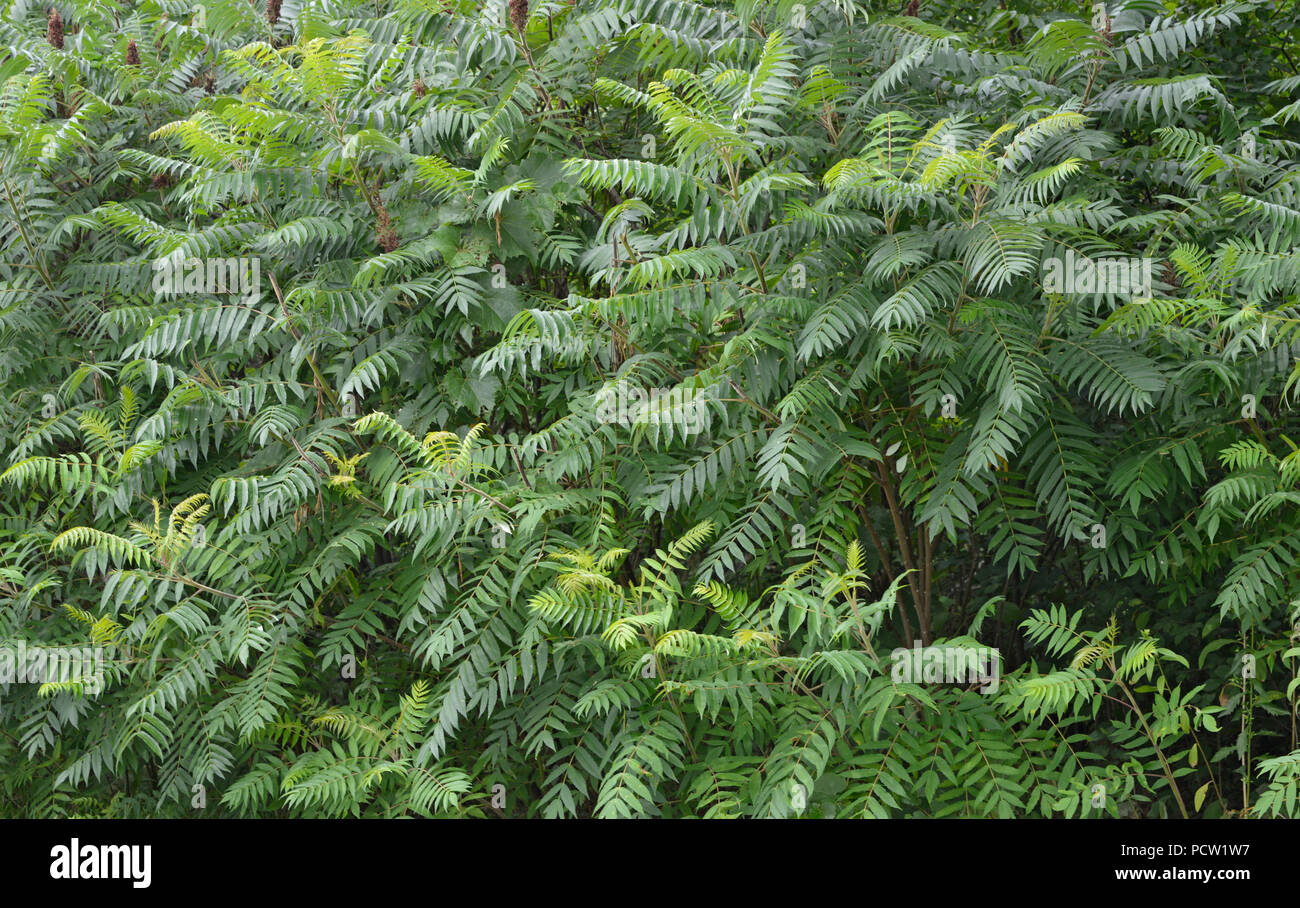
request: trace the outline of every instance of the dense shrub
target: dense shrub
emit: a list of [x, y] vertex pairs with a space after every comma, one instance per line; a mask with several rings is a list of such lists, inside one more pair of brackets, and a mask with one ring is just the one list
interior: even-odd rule
[[[1300, 423], [1293, 409], [1300, 351], [1300, 13], [1290, 0], [1078, 2], [1074, 0], [748, 0], [714, 5], [678, 0], [207, 0], [83, 0], [47, 5], [7, 0], [0, 28], [0, 232], [0, 639], [0, 796], [6, 816], [515, 816], [1291, 816], [1300, 811], [1296, 711], [1300, 579]], [[91, 677], [48, 671], [17, 677], [32, 652], [97, 653]]]

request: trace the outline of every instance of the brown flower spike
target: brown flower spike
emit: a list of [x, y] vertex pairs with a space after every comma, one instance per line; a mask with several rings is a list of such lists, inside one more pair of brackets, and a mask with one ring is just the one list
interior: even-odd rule
[[509, 5], [509, 13], [510, 21], [517, 31], [523, 34], [526, 28], [528, 18], [529, 8], [527, 0], [510, 0]]
[[280, 21], [282, 0], [268, 0], [266, 14], [268, 22], [272, 25], [276, 24]]
[[1177, 272], [1172, 262], [1165, 260], [1163, 275], [1164, 281], [1176, 289], [1179, 288], [1181, 283]]
[[385, 253], [391, 252], [398, 247], [399, 241], [391, 223], [391, 215], [382, 205], [378, 208], [377, 217], [377, 241], [380, 247]]
[[129, 40], [125, 60], [126, 65], [139, 65], [141, 61], [137, 46], [135, 40]]
[[57, 9], [51, 8], [48, 15], [47, 38], [49, 44], [56, 49], [63, 49], [64, 45], [64, 33], [63, 22]]

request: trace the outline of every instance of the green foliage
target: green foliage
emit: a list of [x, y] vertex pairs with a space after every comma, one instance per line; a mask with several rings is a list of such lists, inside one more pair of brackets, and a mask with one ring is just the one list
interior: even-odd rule
[[1021, 817], [1025, 816], [1299, 816], [1300, 455], [1293, 407], [1300, 369], [1300, 90], [1295, 5], [1281, 0], [1115, 0], [1101, 16], [1044, 0], [923, 0], [909, 15], [876, 0], [534, 3], [384, 0], [66, 2], [57, 36], [43, 5], [4, 0], [0, 60], [0, 646], [91, 648], [105, 656], [99, 678], [0, 684], [0, 813], [17, 816]]

